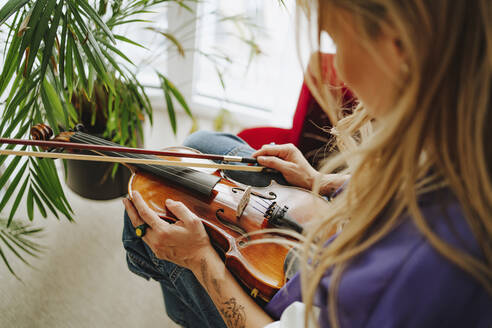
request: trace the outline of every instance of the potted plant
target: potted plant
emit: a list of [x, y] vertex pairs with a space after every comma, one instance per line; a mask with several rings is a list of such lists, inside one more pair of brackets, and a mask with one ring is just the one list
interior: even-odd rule
[[[140, 17], [163, 4], [172, 3], [192, 12], [190, 5], [198, 0], [145, 0], [133, 1], [115, 0], [111, 2], [103, 0], [9, 0], [0, 9], [0, 31], [6, 34], [4, 45], [4, 62], [0, 72], [0, 106], [3, 110], [0, 119], [0, 136], [7, 138], [27, 138], [31, 126], [38, 123], [48, 123], [56, 133], [83, 121], [90, 132], [125, 146], [137, 146], [143, 140], [142, 125], [145, 119], [152, 123], [152, 107], [144, 87], [137, 78], [132, 61], [116, 46], [118, 42], [144, 47], [137, 42], [115, 32], [116, 28], [128, 24], [151, 24]], [[23, 199], [26, 203], [28, 220], [33, 221], [35, 207], [45, 217], [50, 213], [56, 217], [63, 216], [73, 221], [73, 212], [65, 196], [53, 161], [18, 157], [8, 159], [0, 155], [0, 211], [4, 210], [7, 204], [11, 204], [7, 217], [0, 220], [0, 241], [25, 263], [22, 253], [34, 255], [41, 249], [33, 240], [40, 230], [13, 219]], [[171, 128], [175, 133], [177, 126], [174, 103], [178, 102], [190, 117], [191, 112], [180, 92], [167, 77], [157, 71], [170, 119]], [[180, 56], [184, 56], [185, 51], [176, 35], [150, 26], [145, 27], [162, 35]], [[119, 175], [116, 165], [102, 170], [105, 179]], [[13, 274], [13, 272], [0, 246], [0, 256]], [[213, 60], [215, 55], [200, 53]], [[240, 16], [222, 19], [244, 19]], [[258, 47], [252, 41], [251, 47]]]
[[[48, 123], [56, 134], [63, 128], [68, 128], [82, 121], [90, 132], [125, 146], [137, 146], [143, 139], [143, 120], [152, 121], [152, 108], [144, 86], [139, 82], [131, 68], [134, 63], [117, 47], [117, 41], [143, 47], [138, 43], [114, 32], [115, 28], [127, 24], [148, 23], [139, 17], [164, 3], [174, 2], [190, 11], [184, 0], [160, 0], [114, 1], [110, 4], [105, 0], [90, 2], [86, 0], [10, 0], [0, 8], [0, 26], [6, 34], [4, 63], [0, 75], [0, 94], [4, 108], [0, 122], [0, 136], [7, 138], [27, 138], [31, 126], [38, 123]], [[13, 221], [21, 200], [25, 199], [29, 221], [33, 220], [35, 206], [45, 218], [50, 211], [56, 217], [63, 216], [72, 221], [73, 212], [65, 196], [53, 161], [19, 157], [8, 159], [2, 155], [0, 162], [4, 169], [0, 178], [0, 189], [4, 190], [0, 203], [0, 211], [12, 202], [8, 217], [0, 221], [0, 241], [18, 257], [24, 260], [17, 250], [33, 255], [40, 248], [27, 237], [37, 234], [39, 230]], [[173, 97], [191, 117], [191, 113], [181, 94], [165, 76], [159, 73], [166, 98], [173, 130], [176, 131]], [[100, 170], [106, 181], [119, 174], [116, 165]], [[69, 185], [74, 182], [73, 168], [67, 175]], [[13, 272], [0, 247], [0, 256], [13, 274]], [[169, 33], [168, 38], [177, 43], [176, 39]]]

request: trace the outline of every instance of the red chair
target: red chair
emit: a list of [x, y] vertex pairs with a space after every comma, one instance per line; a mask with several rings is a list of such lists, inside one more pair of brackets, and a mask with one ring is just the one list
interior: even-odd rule
[[[246, 129], [237, 134], [253, 148], [258, 149], [265, 144], [273, 143], [280, 144], [291, 143], [297, 146], [308, 160], [315, 166], [324, 156], [328, 145], [332, 136], [328, 131], [331, 126], [331, 123], [326, 114], [317, 102], [304, 81], [302, 87], [293, 120], [292, 128], [288, 129], [272, 127], [258, 127]], [[332, 85], [341, 86], [347, 108], [352, 108], [355, 102], [353, 97], [349, 90], [345, 88], [341, 82], [337, 79], [333, 64], [334, 54], [322, 54], [321, 56], [323, 71]], [[314, 61], [314, 56], [308, 65], [313, 65]]]

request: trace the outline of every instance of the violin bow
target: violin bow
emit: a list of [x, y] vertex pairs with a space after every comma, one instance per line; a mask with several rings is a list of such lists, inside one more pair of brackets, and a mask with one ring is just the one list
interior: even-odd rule
[[0, 155], [26, 156], [43, 158], [66, 159], [88, 161], [111, 162], [117, 163], [134, 164], [160, 165], [165, 166], [195, 167], [204, 168], [213, 168], [217, 169], [254, 172], [262, 172], [268, 168], [261, 166], [233, 165], [235, 164], [214, 164], [195, 162], [172, 161], [160, 159], [130, 158], [106, 156], [60, 153], [50, 152], [28, 151], [0, 149]]
[[192, 153], [181, 153], [177, 152], [152, 150], [119, 146], [118, 147], [93, 144], [86, 144], [69, 142], [57, 141], [35, 140], [0, 138], [0, 144], [9, 144], [26, 145], [44, 147], [73, 149], [97, 151], [107, 151], [129, 153], [143, 154], [147, 155], [166, 156], [192, 158], [214, 160], [228, 162], [236, 162], [252, 164], [257, 164], [257, 160], [254, 158], [235, 156]]

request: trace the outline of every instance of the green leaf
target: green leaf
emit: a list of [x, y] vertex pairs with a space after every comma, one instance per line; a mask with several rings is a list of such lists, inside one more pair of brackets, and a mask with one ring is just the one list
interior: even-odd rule
[[135, 66], [133, 62], [124, 54], [118, 49], [107, 42], [103, 41], [105, 40], [100, 40], [105, 46], [113, 52], [115, 53], [132, 65]]
[[[0, 177], [0, 189], [2, 189], [9, 178], [13, 173], [17, 167], [21, 159], [21, 157], [20, 156], [16, 156], [8, 166]], [[7, 155], [2, 155], [2, 163], [7, 157]], [[23, 147], [22, 150], [26, 150], [26, 147]], [[7, 197], [7, 195], [4, 196]]]
[[[0, 236], [3, 235], [7, 238], [14, 244], [24, 252], [34, 257], [38, 257], [37, 256], [34, 252], [30, 251], [26, 246], [25, 248], [25, 243], [24, 243], [18, 238], [17, 240], [12, 236], [8, 234], [7, 234], [2, 231], [1, 233], [0, 231]], [[23, 259], [19, 253], [18, 256], [25, 264], [29, 265], [29, 263]], [[11, 249], [14, 253], [15, 255], [15, 252]]]
[[[89, 100], [90, 98], [91, 100], [93, 91], [95, 79], [95, 70], [93, 66], [89, 66], [88, 71], [89, 71], [88, 80], [88, 86], [87, 93]], [[96, 112], [94, 111], [93, 111], [94, 113]]]
[[47, 3], [47, 0], [39, 0], [34, 3], [32, 8], [28, 14], [29, 16], [29, 20], [28, 25], [26, 31], [23, 35], [22, 42], [19, 54], [23, 56], [26, 49], [28, 45], [32, 44], [33, 32], [35, 34], [36, 28], [43, 13], [45, 7]]
[[45, 218], [47, 217], [47, 213], [45, 208], [39, 197], [34, 189], [33, 190], [33, 197], [36, 204], [42, 216]]
[[122, 35], [116, 35], [115, 33], [114, 37], [118, 40], [134, 45], [140, 47], [144, 49], [149, 50], [148, 48], [134, 41], [127, 38]]
[[[73, 10], [73, 5], [71, 5], [72, 9], [72, 13], [78, 25], [82, 30], [84, 34], [83, 36], [79, 29], [75, 29], [75, 32], [79, 40], [84, 40], [81, 45], [87, 58], [89, 64], [94, 66], [99, 76], [106, 84], [110, 89], [114, 89], [114, 84], [109, 78], [107, 73], [107, 69], [103, 61], [103, 56], [98, 43], [94, 39], [93, 35], [83, 20], [78, 13], [79, 12]], [[92, 46], [90, 47], [88, 46], [88, 42]], [[68, 2], [70, 4], [72, 3]]]
[[[58, 213], [55, 208], [52, 204], [51, 202], [38, 185], [39, 182], [34, 182], [32, 185], [37, 193], [37, 194], [43, 201], [42, 203], [40, 199], [38, 205], [43, 203], [44, 202], [49, 209], [56, 218], [59, 219], [59, 217]], [[34, 174], [35, 179], [36, 181], [36, 177]]]
[[169, 40], [175, 45], [177, 49], [179, 54], [183, 57], [185, 57], [185, 51], [183, 46], [182, 45], [174, 35], [170, 33], [158, 30], [158, 29], [151, 27], [149, 27], [145, 29], [147, 29], [153, 31], [162, 35]]
[[15, 12], [24, 6], [29, 0], [9, 0], [0, 10], [0, 25], [1, 25]]
[[111, 177], [114, 179], [116, 175], [119, 165], [119, 163], [115, 163], [112, 168]]
[[[38, 233], [43, 230], [39, 228], [33, 228], [29, 225], [13, 221], [10, 227], [7, 227], [6, 220], [0, 218], [0, 245], [3, 243], [15, 256], [28, 265], [30, 265], [25, 259], [22, 252], [34, 257], [38, 257], [38, 254], [41, 252], [42, 246], [30, 239], [38, 237]], [[19, 279], [8, 262], [7, 257], [0, 246], [0, 256], [11, 273], [18, 279]]]
[[62, 0], [60, 1], [55, 10], [54, 16], [51, 22], [51, 26], [48, 32], [45, 36], [45, 46], [42, 59], [41, 68], [41, 72], [40, 76], [43, 80], [46, 70], [47, 66], [52, 56], [53, 51], [52, 51], [55, 41], [56, 37], [56, 33], [59, 26], [59, 22], [62, 14], [63, 2]]
[[71, 220], [70, 212], [72, 212], [71, 206], [65, 196], [59, 179], [55, 164], [53, 160], [43, 160], [38, 158], [37, 161], [39, 165], [42, 169], [43, 176], [45, 176], [45, 186], [49, 186], [52, 191], [57, 195], [56, 200], [60, 205], [58, 208], [62, 213], [66, 215], [69, 220]]
[[101, 49], [101, 50], [103, 54], [109, 62], [110, 62], [114, 69], [118, 71], [123, 77], [125, 74], [125, 73], [122, 69], [118, 64], [110, 53], [104, 49]]
[[[21, 124], [27, 119], [28, 115], [28, 111], [18, 111], [17, 115], [10, 123], [7, 129], [3, 133], [4, 124], [8, 124], [9, 120], [5, 118], [2, 121], [2, 125], [1, 123], [0, 131], [3, 137], [9, 137], [13, 130]], [[21, 133], [23, 134], [18, 137], [21, 137], [27, 129], [27, 128], [28, 127], [24, 126], [17, 132], [23, 132]], [[13, 148], [6, 148], [9, 149], [13, 149], [14, 145], [9, 145]]]
[[22, 85], [17, 91], [17, 92], [12, 100], [8, 102], [8, 103], [3, 114], [3, 120], [9, 119], [12, 116], [16, 113], [16, 108], [24, 101], [28, 98], [28, 95], [33, 87], [35, 86], [36, 81], [25, 81]]
[[[19, 182], [23, 175], [27, 166], [27, 160], [26, 162], [17, 173], [14, 179], [13, 180], [9, 185], [8, 189], [7, 189], [3, 198], [0, 203], [0, 210], [1, 212], [13, 194], [19, 183]], [[7, 225], [7, 227], [10, 223], [10, 220]]]
[[90, 18], [95, 21], [98, 26], [104, 31], [106, 36], [108, 36], [113, 43], [115, 43], [116, 42], [111, 31], [108, 27], [102, 20], [96, 11], [89, 4], [86, 0], [78, 0], [74, 2], [72, 6], [79, 5], [88, 16]]
[[189, 117], [193, 117], [193, 115], [189, 107], [184, 98], [177, 88], [176, 88], [172, 82], [162, 75], [161, 74], [161, 78], [163, 78], [168, 88], [174, 96], [175, 98], [181, 105]]
[[[18, 32], [20, 28], [22, 28], [24, 24], [24, 20], [23, 19], [19, 19], [19, 15], [25, 19], [24, 15], [26, 12], [26, 10], [20, 11], [22, 10], [17, 10], [15, 16], [11, 25], [8, 31], [8, 34], [6, 39], [5, 40], [5, 44], [3, 52], [4, 55], [7, 51], [7, 46], [12, 42], [11, 38], [14, 33], [15, 36], [15, 32]], [[17, 25], [17, 29], [16, 27], [15, 31], [12, 27]]]
[[14, 34], [12, 38], [12, 42], [11, 43], [4, 62], [2, 72], [0, 76], [0, 97], [7, 87], [14, 73], [17, 69], [20, 63], [21, 56], [20, 58], [19, 50], [21, 42], [21, 38]]
[[74, 41], [72, 36], [70, 32], [67, 36], [67, 47], [65, 56], [66, 60], [65, 71], [65, 76], [67, 84], [67, 87], [69, 95], [69, 100], [71, 100], [71, 96], [74, 88], [73, 87], [73, 77], [74, 73], [73, 64], [72, 50], [74, 46]]
[[53, 162], [53, 160], [40, 159], [36, 158], [35, 160], [36, 164], [34, 167], [36, 173], [33, 176], [38, 186], [49, 199], [52, 204], [58, 209], [63, 208], [63, 204], [60, 203], [59, 198], [60, 193], [55, 188], [54, 181], [52, 180], [52, 176], [49, 167], [46, 166], [47, 162]]
[[[17, 193], [17, 196], [11, 208], [10, 214], [8, 220], [7, 226], [10, 226], [12, 220], [16, 212], [21, 200], [24, 195], [27, 185], [29, 178], [27, 177], [21, 187]], [[27, 166], [27, 161], [26, 163], [26, 168]]]
[[48, 28], [48, 24], [50, 19], [51, 14], [56, 4], [56, 0], [49, 0], [37, 26], [35, 27], [35, 31], [33, 35], [33, 39], [29, 43], [29, 54], [27, 64], [24, 70], [24, 76], [26, 77], [30, 75], [31, 71], [39, 49], [42, 40]]
[[64, 89], [65, 87], [65, 55], [67, 44], [68, 23], [66, 18], [66, 14], [62, 16], [62, 28], [60, 45], [59, 58], [59, 70], [60, 74], [59, 75], [61, 87]]
[[1, 256], [7, 268], [10, 272], [15, 277], [20, 280], [20, 279], [15, 273], [10, 265], [1, 248], [0, 249], [0, 258]]
[[[121, 112], [120, 120], [121, 128], [121, 139], [124, 141], [126, 141], [128, 137], [128, 124], [130, 112], [128, 110], [124, 110], [122, 111]], [[128, 108], [128, 104], [126, 104], [127, 109]]]
[[71, 34], [69, 40], [72, 40], [72, 45], [74, 46], [72, 52], [74, 56], [76, 66], [79, 78], [81, 81], [84, 88], [86, 89], [88, 88], [88, 84], [87, 77], [85, 71], [84, 64], [81, 57], [80, 52], [81, 54], [82, 50], [78, 43], [74, 40], [72, 35]]
[[[10, 244], [0, 232], [0, 238], [3, 242], [17, 258], [18, 258], [23, 262], [26, 264], [28, 264], [28, 263]], [[8, 228], [8, 225], [7, 226]]]
[[151, 23], [153, 22], [149, 20], [137, 19], [130, 19], [132, 20], [128, 20], [120, 21], [116, 22], [111, 25], [112, 28], [118, 25], [125, 25], [127, 24], [140, 22], [141, 23]]
[[176, 117], [173, 103], [171, 98], [169, 89], [166, 83], [163, 83], [162, 86], [163, 89], [166, 102], [169, 119], [173, 130], [175, 136], [177, 132], [177, 128]]
[[40, 91], [42, 102], [44, 106], [45, 112], [49, 125], [53, 127], [57, 127], [59, 122], [64, 122], [68, 127], [68, 117], [65, 116], [61, 103], [54, 89], [48, 81], [44, 80], [41, 86], [41, 90]]
[[175, 3], [176, 3], [181, 7], [185, 9], [191, 13], [193, 13], [193, 9], [187, 5], [186, 4], [183, 0], [176, 0]]
[[28, 217], [30, 221], [33, 221], [34, 215], [34, 202], [33, 200], [34, 196], [34, 192], [31, 186], [28, 191], [27, 199], [26, 204], [27, 209]]

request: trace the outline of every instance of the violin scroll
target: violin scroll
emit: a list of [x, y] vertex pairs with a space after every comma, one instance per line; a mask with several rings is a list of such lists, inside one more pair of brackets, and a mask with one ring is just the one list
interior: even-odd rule
[[38, 124], [31, 127], [30, 134], [32, 139], [35, 140], [49, 140], [53, 135], [53, 130], [48, 126], [44, 124]]
[[[47, 125], [41, 123], [33, 126], [30, 131], [31, 138], [34, 140], [49, 141], [53, 141], [70, 142], [70, 139], [74, 132], [66, 131], [59, 134], [52, 139], [54, 134], [52, 129]], [[84, 127], [80, 124], [77, 125], [77, 131]], [[79, 125], [82, 126], [83, 127], [79, 127]]]

